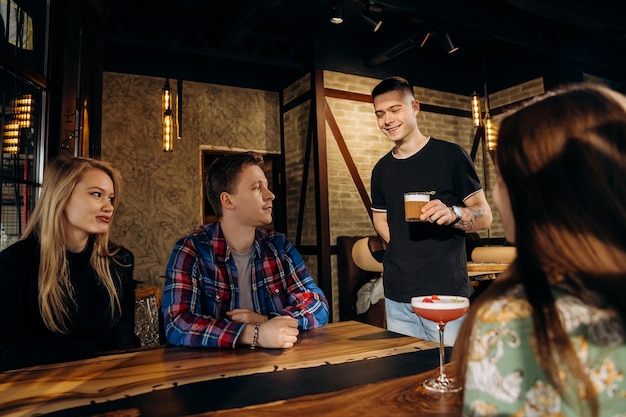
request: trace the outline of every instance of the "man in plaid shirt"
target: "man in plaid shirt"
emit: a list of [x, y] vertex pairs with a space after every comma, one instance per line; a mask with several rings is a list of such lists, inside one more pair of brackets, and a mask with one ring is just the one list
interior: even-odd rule
[[274, 195], [268, 188], [268, 182], [262, 167], [262, 158], [254, 152], [224, 156], [211, 165], [206, 180], [207, 197], [220, 220], [194, 230], [175, 244], [167, 266], [162, 308], [167, 339], [170, 344], [181, 346], [231, 348], [241, 345], [258, 346], [266, 348], [290, 348], [297, 340], [299, 331], [323, 326], [328, 322], [329, 308], [323, 292], [317, 287], [296, 248], [281, 234], [261, 227], [271, 223]]

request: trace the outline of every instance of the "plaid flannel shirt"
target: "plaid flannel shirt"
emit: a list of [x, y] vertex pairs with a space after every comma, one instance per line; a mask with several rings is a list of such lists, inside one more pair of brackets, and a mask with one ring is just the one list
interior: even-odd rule
[[[226, 316], [226, 312], [239, 307], [239, 295], [235, 264], [218, 222], [202, 226], [181, 239], [175, 244], [167, 266], [162, 308], [166, 335], [169, 343], [181, 346], [236, 347], [236, 342], [246, 324], [232, 321]], [[255, 312], [262, 315], [287, 315], [297, 319], [301, 330], [320, 327], [327, 323], [329, 315], [328, 303], [323, 293], [315, 284], [299, 253], [283, 234], [263, 229], [257, 229], [254, 243], [252, 277], [252, 295]]]

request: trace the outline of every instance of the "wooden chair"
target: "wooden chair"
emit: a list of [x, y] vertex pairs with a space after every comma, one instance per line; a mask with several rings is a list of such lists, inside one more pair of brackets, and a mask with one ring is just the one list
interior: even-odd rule
[[[356, 243], [360, 241], [359, 246], [367, 241], [361, 241], [365, 236], [339, 236], [337, 239], [337, 251], [339, 307], [340, 321], [355, 320], [380, 327], [386, 328], [386, 324], [384, 300], [381, 300], [377, 303], [371, 306], [367, 312], [363, 314], [357, 314], [356, 309], [357, 295], [358, 291], [361, 287], [372, 279], [378, 278], [381, 274], [382, 266], [369, 257], [365, 256], [357, 256], [360, 262], [374, 265], [374, 271], [369, 271], [361, 268], [357, 265], [353, 256], [353, 248]], [[372, 238], [378, 238], [376, 235]]]
[[160, 309], [162, 296], [160, 286], [143, 286], [135, 289], [135, 332], [140, 340], [142, 347], [148, 346], [149, 347], [158, 346], [164, 343], [162, 318]]

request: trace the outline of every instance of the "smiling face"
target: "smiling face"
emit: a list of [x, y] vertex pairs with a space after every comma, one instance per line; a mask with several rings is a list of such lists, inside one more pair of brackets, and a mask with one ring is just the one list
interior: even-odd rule
[[88, 169], [76, 184], [64, 209], [63, 223], [66, 241], [68, 248], [84, 247], [82, 243], [86, 244], [87, 239], [90, 234], [97, 234], [106, 233], [109, 229], [114, 209], [112, 204], [115, 194], [114, 186], [111, 177], [100, 169]]
[[376, 96], [373, 100], [378, 125], [382, 132], [392, 141], [397, 145], [406, 140], [406, 138], [419, 132], [416, 117], [419, 111], [419, 105], [412, 95], [405, 91], [401, 90], [394, 90]]
[[233, 208], [232, 212], [241, 224], [245, 224], [249, 226], [256, 227], [268, 225], [272, 222], [272, 203], [275, 197], [268, 187], [268, 181], [261, 167], [257, 165], [246, 165], [242, 169], [238, 177], [238, 182], [234, 193], [228, 195]]

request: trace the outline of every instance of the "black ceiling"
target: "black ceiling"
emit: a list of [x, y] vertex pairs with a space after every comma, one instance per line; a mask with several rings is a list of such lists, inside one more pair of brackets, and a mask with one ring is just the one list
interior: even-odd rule
[[[332, 0], [176, 0], [108, 0], [108, 13], [105, 29], [104, 70], [125, 72], [279, 91], [314, 68], [319, 68], [379, 78], [395, 74], [403, 75], [416, 85], [467, 95], [486, 80], [491, 90], [496, 91], [542, 75], [560, 80], [574, 79], [584, 72], [621, 82], [626, 79], [626, 16], [618, 1], [608, 0], [583, 1], [579, 0], [343, 0], [343, 24], [330, 23]], [[372, 15], [383, 20], [382, 28], [376, 33], [360, 18], [367, 6]], [[449, 55], [443, 43], [444, 33], [449, 34], [458, 51]], [[419, 45], [427, 31], [432, 34], [423, 47]]]

